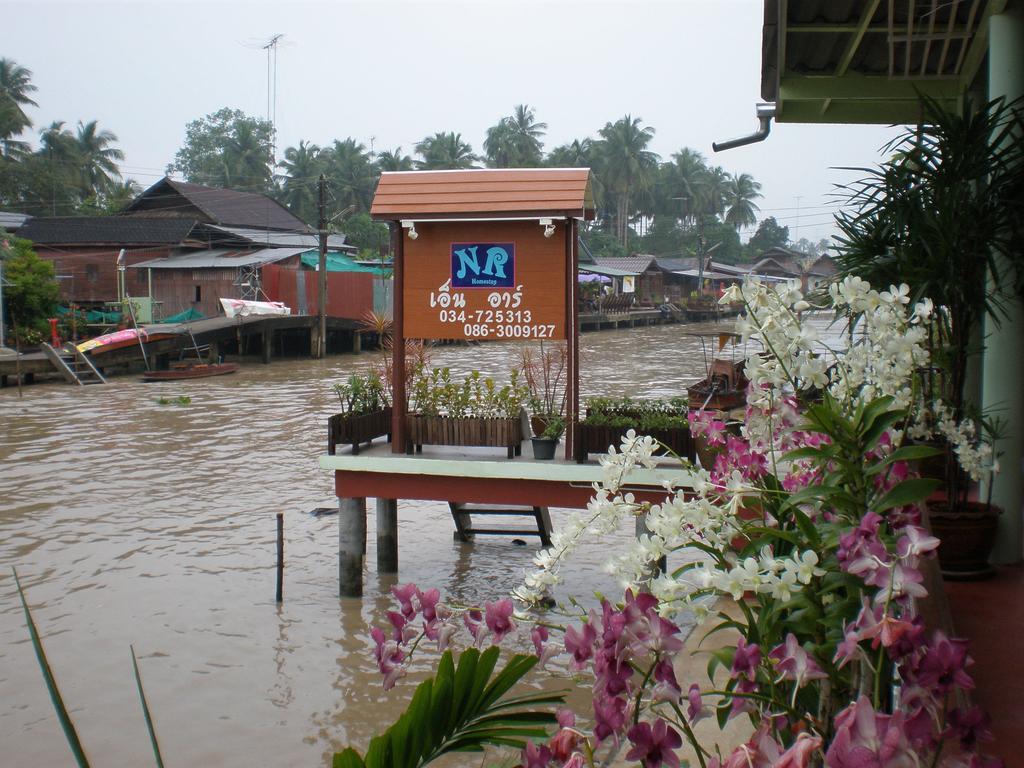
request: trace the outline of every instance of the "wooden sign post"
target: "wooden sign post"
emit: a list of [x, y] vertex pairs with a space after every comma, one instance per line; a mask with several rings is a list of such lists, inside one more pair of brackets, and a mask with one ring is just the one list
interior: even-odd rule
[[588, 169], [507, 169], [427, 172], [383, 173], [371, 210], [373, 217], [391, 223], [394, 260], [393, 452], [404, 453], [406, 428], [405, 340], [566, 341], [568, 349], [566, 456], [571, 457], [573, 430], [578, 414], [578, 327], [576, 289], [578, 218], [593, 218], [594, 210]]

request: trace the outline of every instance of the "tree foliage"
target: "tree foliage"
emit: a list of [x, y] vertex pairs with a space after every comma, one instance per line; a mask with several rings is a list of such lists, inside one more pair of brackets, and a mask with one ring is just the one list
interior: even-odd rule
[[272, 161], [273, 125], [268, 121], [246, 115], [241, 111], [226, 107], [187, 124], [185, 144], [175, 155], [174, 162], [167, 166], [167, 173], [181, 173], [188, 182], [254, 192], [269, 192], [273, 184]]
[[4, 308], [8, 324], [45, 331], [48, 317], [52, 317], [56, 310], [59, 294], [53, 263], [40, 258], [32, 249], [29, 241], [8, 236], [0, 230], [0, 256], [3, 260], [4, 294]]
[[789, 228], [779, 224], [775, 217], [770, 216], [761, 221], [756, 231], [747, 244], [748, 251], [752, 258], [757, 258], [766, 251], [775, 247], [785, 246], [789, 241]]

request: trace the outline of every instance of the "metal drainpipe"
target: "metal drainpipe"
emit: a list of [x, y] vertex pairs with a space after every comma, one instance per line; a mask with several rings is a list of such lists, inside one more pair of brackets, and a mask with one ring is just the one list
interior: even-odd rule
[[770, 130], [770, 124], [776, 113], [774, 103], [757, 103], [756, 108], [756, 114], [760, 124], [759, 130], [753, 134], [719, 143], [713, 142], [712, 146], [714, 151], [718, 152], [762, 141], [768, 137]]

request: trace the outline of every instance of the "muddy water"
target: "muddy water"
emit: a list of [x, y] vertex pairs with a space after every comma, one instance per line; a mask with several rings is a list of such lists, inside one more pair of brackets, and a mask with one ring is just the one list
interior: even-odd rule
[[[412, 683], [384, 695], [367, 646], [367, 623], [382, 620], [392, 582], [376, 576], [371, 502], [366, 596], [362, 601], [337, 598], [337, 518], [309, 514], [315, 507], [334, 506], [331, 477], [318, 470], [317, 456], [325, 450], [327, 417], [335, 410], [330, 384], [371, 364], [371, 353], [319, 361], [276, 361], [269, 366], [247, 365], [236, 375], [192, 382], [146, 384], [126, 378], [83, 389], [53, 383], [0, 392], [0, 766], [68, 765], [72, 762], [34, 657], [9, 568], [16, 565], [61, 689], [94, 765], [125, 766], [153, 764], [132, 675], [129, 646], [134, 645], [165, 759], [169, 765], [236, 766], [329, 765], [329, 754], [352, 741], [360, 745], [404, 708]], [[534, 550], [501, 538], [465, 545], [453, 543], [451, 517], [443, 504], [403, 502], [400, 507], [400, 581], [438, 586], [449, 599], [469, 604], [499, 597], [516, 584]], [[582, 389], [589, 394], [672, 396], [705, 371], [699, 341], [680, 335], [698, 327], [662, 326], [587, 334], [582, 338]], [[504, 377], [513, 360], [513, 347], [494, 345], [435, 349], [433, 363]], [[619, 591], [602, 569], [607, 547], [586, 547], [568, 575], [567, 592]], [[286, 513], [285, 603], [279, 608], [274, 602], [275, 512]], [[188, 406], [160, 405], [158, 397], [191, 396]], [[556, 527], [566, 512], [552, 510]]]

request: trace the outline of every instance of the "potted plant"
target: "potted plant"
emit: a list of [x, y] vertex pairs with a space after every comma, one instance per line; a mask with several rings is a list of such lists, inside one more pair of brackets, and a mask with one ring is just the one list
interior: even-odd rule
[[531, 414], [530, 422], [533, 436], [542, 436], [553, 421], [561, 420], [563, 431], [567, 396], [566, 380], [568, 368], [567, 350], [564, 344], [547, 344], [542, 342], [536, 347], [521, 347], [520, 352], [520, 366], [523, 380], [529, 392], [528, 402]]
[[565, 420], [561, 417], [554, 417], [548, 421], [545, 429], [542, 434], [531, 438], [533, 447], [534, 458], [540, 460], [550, 460], [554, 458], [555, 452], [565, 428]]
[[[1004, 316], [1005, 286], [1020, 286], [1024, 272], [1024, 256], [1018, 247], [1024, 226], [1024, 213], [1019, 203], [1024, 167], [1024, 144], [1016, 139], [1022, 129], [1021, 100], [1007, 103], [1001, 99], [957, 113], [946, 111], [937, 101], [923, 97], [923, 124], [908, 128], [883, 149], [892, 157], [877, 169], [856, 169], [868, 175], [846, 187], [849, 210], [836, 216], [839, 229], [837, 264], [840, 276], [858, 276], [876, 285], [909, 286], [904, 302], [926, 298], [939, 309], [929, 331], [929, 349], [934, 366], [925, 377], [923, 403], [929, 408], [936, 399], [950, 403], [952, 422], [960, 424], [971, 408], [964, 391], [970, 357], [981, 351], [980, 325], [986, 317], [997, 325]], [[950, 507], [966, 506], [968, 485], [958, 468], [953, 445], [946, 440], [938, 446], [945, 452], [945, 494]]]
[[334, 456], [338, 444], [350, 443], [353, 455], [358, 455], [360, 444], [385, 435], [390, 439], [392, 410], [388, 401], [387, 389], [375, 371], [365, 375], [352, 374], [347, 380], [332, 387], [339, 400], [341, 412], [330, 417], [328, 424], [328, 453]]
[[[960, 482], [961, 494], [955, 498], [944, 494], [929, 500], [927, 507], [929, 525], [933, 534], [939, 538], [938, 558], [943, 576], [955, 580], [985, 579], [995, 573], [988, 561], [995, 542], [1001, 509], [991, 503], [992, 480], [998, 469], [997, 456], [994, 451], [995, 442], [1003, 436], [1004, 426], [1000, 420], [980, 419], [982, 440], [975, 440], [978, 430], [969, 418], [956, 425], [940, 405], [936, 414], [936, 428], [951, 447], [958, 460], [957, 470], [967, 477]], [[967, 496], [967, 479], [977, 483], [984, 475], [987, 479], [987, 498], [983, 501]]]
[[510, 383], [500, 387], [490, 378], [482, 377], [479, 371], [473, 371], [461, 381], [453, 379], [449, 368], [434, 369], [428, 372], [425, 366], [416, 366], [410, 389], [410, 406], [414, 412], [408, 416], [407, 453], [422, 449], [423, 444], [480, 447], [505, 447], [510, 458], [521, 453], [522, 432], [521, 413], [529, 392], [516, 371], [512, 372]]
[[619, 399], [598, 397], [587, 399], [585, 416], [577, 426], [574, 444], [576, 462], [583, 463], [590, 453], [605, 453], [610, 445], [618, 445], [629, 430], [633, 430], [639, 435], [649, 435], [663, 445], [664, 449], [692, 461], [695, 455], [688, 422], [688, 404], [686, 398], [680, 397], [663, 400], [643, 400], [624, 397]]

